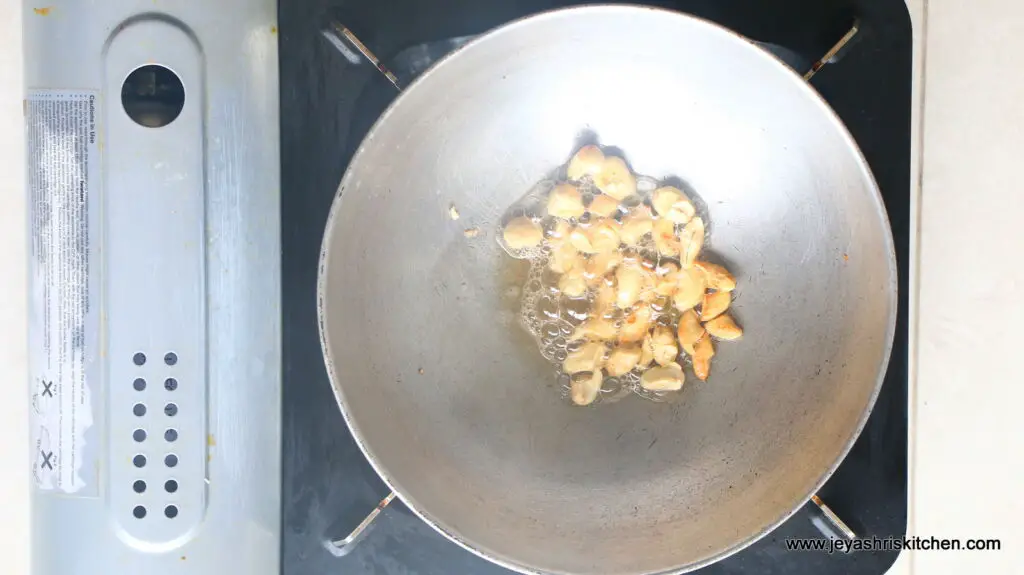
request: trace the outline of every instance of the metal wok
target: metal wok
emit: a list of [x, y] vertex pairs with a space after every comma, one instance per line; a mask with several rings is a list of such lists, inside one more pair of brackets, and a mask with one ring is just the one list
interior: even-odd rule
[[[869, 414], [888, 361], [896, 309], [896, 267], [889, 225], [876, 185], [854, 141], [826, 103], [796, 74], [766, 52], [728, 30], [683, 14], [637, 7], [595, 6], [555, 11], [517, 21], [482, 36], [426, 72], [395, 101], [366, 136], [340, 186], [324, 236], [317, 292], [324, 355], [342, 412], [369, 461], [406, 504], [454, 542], [510, 568], [529, 573], [649, 574], [692, 570], [734, 553], [785, 520], [824, 482], [852, 445]], [[746, 333], [741, 341], [720, 347], [709, 382], [688, 381], [677, 402], [657, 403], [636, 398], [580, 409], [560, 399], [551, 371], [507, 310], [508, 259], [494, 239], [503, 209], [564, 162], [587, 136], [623, 150], [634, 172], [659, 178], [678, 177], [708, 206], [712, 253], [727, 263], [739, 281], [734, 310]], [[462, 214], [456, 223], [447, 216], [450, 203]], [[475, 225], [482, 234], [468, 239], [462, 230]]]

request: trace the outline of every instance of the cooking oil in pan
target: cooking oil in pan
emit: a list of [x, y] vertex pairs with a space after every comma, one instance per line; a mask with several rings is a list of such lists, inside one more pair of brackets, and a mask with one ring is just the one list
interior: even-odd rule
[[[529, 266], [522, 284], [519, 306], [519, 320], [534, 342], [542, 357], [553, 366], [564, 397], [568, 399], [572, 377], [561, 369], [568, 355], [583, 345], [583, 341], [570, 338], [575, 330], [591, 316], [599, 290], [591, 289], [576, 297], [565, 294], [559, 287], [559, 274], [552, 271], [550, 265], [560, 220], [545, 213], [545, 201], [557, 181], [543, 179], [506, 210], [501, 220], [502, 228], [514, 218], [524, 216], [541, 223], [545, 240], [535, 247], [519, 249], [511, 248], [498, 233], [499, 244], [511, 257], [528, 262]], [[679, 397], [678, 393], [649, 391], [640, 386], [642, 369], [634, 369], [620, 376], [604, 376], [596, 402], [614, 402], [632, 393], [653, 401], [667, 401]], [[619, 223], [633, 210], [651, 206], [651, 193], [661, 185], [657, 180], [643, 176], [637, 176], [637, 193], [624, 200], [611, 216]], [[648, 236], [634, 246], [619, 245], [617, 256], [626, 262], [645, 262], [650, 266], [656, 267], [669, 260], [660, 256], [652, 238]], [[673, 329], [680, 314], [666, 297], [650, 303], [652, 313], [651, 326], [662, 325]], [[578, 183], [584, 204], [589, 206], [600, 193], [588, 181]], [[608, 317], [619, 330], [631, 311], [612, 307]], [[589, 212], [567, 221], [570, 226], [587, 225]]]

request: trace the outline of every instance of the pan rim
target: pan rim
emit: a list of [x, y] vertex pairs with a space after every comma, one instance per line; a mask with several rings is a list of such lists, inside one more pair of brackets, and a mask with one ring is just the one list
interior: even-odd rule
[[335, 194], [325, 227], [318, 263], [317, 294], [317, 320], [322, 353], [330, 382], [341, 413], [355, 441], [375, 472], [401, 501], [421, 520], [452, 542], [480, 557], [513, 571], [530, 575], [566, 573], [540, 570], [537, 566], [523, 564], [480, 548], [463, 539], [458, 532], [423, 510], [413, 498], [406, 496], [401, 487], [390, 475], [365, 441], [359, 428], [346, 406], [345, 395], [336, 371], [324, 314], [329, 241], [344, 201], [344, 190], [353, 174], [347, 169], [357, 162], [375, 133], [406, 96], [442, 66], [478, 43], [487, 42], [535, 21], [574, 17], [582, 13], [626, 13], [653, 12], [663, 17], [677, 18], [739, 41], [765, 60], [766, 64], [776, 66], [797, 81], [813, 103], [818, 106], [855, 153], [854, 158], [883, 222], [888, 270], [887, 327], [884, 340], [884, 350], [873, 390], [866, 403], [864, 412], [834, 460], [823, 472], [804, 496], [755, 534], [697, 561], [652, 572], [633, 572], [628, 575], [664, 575], [688, 573], [718, 562], [743, 550], [773, 531], [800, 510], [834, 473], [843, 462], [860, 436], [874, 408], [889, 367], [895, 335], [899, 294], [895, 244], [887, 211], [876, 180], [858, 144], [843, 121], [822, 96], [792, 68], [776, 56], [742, 35], [720, 24], [688, 13], [656, 7], [605, 3], [560, 8], [534, 13], [505, 23], [482, 33], [462, 47], [446, 55], [410, 83], [386, 108], [367, 132], [349, 163]]

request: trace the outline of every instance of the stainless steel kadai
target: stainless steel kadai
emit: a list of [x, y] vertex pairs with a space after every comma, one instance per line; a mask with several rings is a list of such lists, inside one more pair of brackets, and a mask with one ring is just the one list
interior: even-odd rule
[[[595, 6], [555, 11], [521, 20], [485, 34], [429, 70], [399, 96], [368, 134], [341, 183], [323, 240], [318, 292], [322, 346], [341, 410], [359, 444], [380, 475], [416, 513], [454, 541], [497, 563], [526, 573], [647, 574], [693, 570], [736, 552], [788, 517], [824, 482], [852, 445], [869, 414], [887, 364], [896, 314], [896, 269], [891, 232], [876, 185], [854, 141], [826, 103], [795, 73], [769, 54], [728, 30], [687, 15], [639, 7]], [[739, 285], [734, 309], [746, 332], [740, 342], [720, 347], [709, 382], [689, 381], [676, 402], [656, 403], [637, 398], [581, 409], [560, 399], [551, 369], [512, 317], [505, 293], [516, 278], [494, 236], [504, 209], [559, 165], [588, 137], [623, 150], [635, 173], [680, 178], [706, 202], [712, 228], [710, 249], [737, 273]], [[450, 203], [462, 214], [457, 222], [447, 217]], [[475, 226], [483, 233], [468, 239], [462, 229]]]

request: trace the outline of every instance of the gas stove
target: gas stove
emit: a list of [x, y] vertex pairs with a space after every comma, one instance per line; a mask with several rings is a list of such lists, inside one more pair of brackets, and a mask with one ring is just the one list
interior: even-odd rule
[[[282, 538], [281, 565], [283, 575], [310, 575], [322, 573], [429, 575], [509, 573], [445, 539], [395, 500], [362, 455], [340, 416], [320, 355], [314, 300], [318, 252], [328, 211], [345, 168], [364, 135], [402, 88], [438, 59], [488, 29], [529, 14], [578, 3], [531, 0], [509, 2], [388, 0], [383, 2], [293, 0], [279, 6], [280, 48], [282, 278], [283, 302]], [[844, 462], [817, 495], [840, 520], [822, 521], [822, 507], [812, 502], [763, 539], [734, 556], [698, 571], [704, 575], [775, 574], [882, 574], [895, 560], [897, 552], [812, 553], [786, 550], [786, 538], [821, 538], [825, 532], [844, 537], [902, 537], [907, 523], [908, 324], [907, 297], [909, 270], [912, 35], [910, 18], [903, 0], [676, 0], [645, 3], [702, 16], [758, 41], [799, 71], [818, 70], [810, 81], [842, 118], [868, 160], [883, 195], [893, 230], [899, 271], [899, 309], [893, 353], [884, 384], [867, 427]], [[354, 541], [348, 539], [357, 527], [365, 527]]]
[[[401, 89], [436, 61], [486, 30], [526, 15], [573, 4], [548, 0], [487, 1], [453, 0], [290, 0], [279, 5], [276, 23], [273, 0], [177, 1], [123, 0], [107, 3], [61, 2], [25, 10], [25, 101], [29, 246], [29, 338], [33, 572], [42, 575], [134, 572], [215, 574], [234, 568], [253, 575], [385, 574], [434, 575], [509, 573], [445, 539], [396, 500], [359, 451], [338, 410], [319, 349], [315, 296], [319, 248], [327, 214], [348, 162], [366, 132]], [[648, 3], [708, 18], [753, 39], [805, 76], [843, 119], [872, 167], [892, 223], [899, 273], [900, 300], [892, 359], [872, 416], [855, 446], [829, 482], [793, 517], [749, 548], [699, 571], [706, 575], [881, 574], [895, 561], [895, 552], [814, 553], [786, 550], [786, 538], [900, 537], [907, 525], [908, 328], [912, 23], [902, 0], [678, 0]]]

